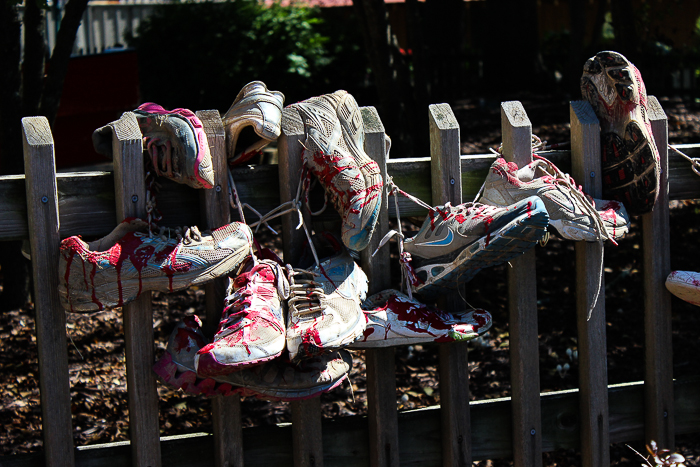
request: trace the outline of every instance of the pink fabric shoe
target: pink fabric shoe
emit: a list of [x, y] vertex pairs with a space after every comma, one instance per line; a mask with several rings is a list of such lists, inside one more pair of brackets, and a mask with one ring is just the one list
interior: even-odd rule
[[350, 348], [371, 348], [434, 342], [449, 342], [470, 340], [484, 333], [491, 327], [492, 317], [487, 311], [480, 309], [473, 309], [454, 315], [435, 308], [430, 308], [398, 291], [389, 289], [369, 297], [363, 304], [363, 308], [367, 324], [363, 337], [350, 346]]
[[[213, 342], [200, 349], [195, 358], [195, 369], [200, 377], [210, 377], [223, 375], [276, 358], [282, 354], [286, 344], [286, 332], [283, 302], [289, 295], [289, 285], [280, 260], [265, 259], [259, 260], [252, 255], [243, 266], [239, 274], [229, 279], [229, 286], [221, 321]], [[270, 250], [267, 256], [275, 255]]]

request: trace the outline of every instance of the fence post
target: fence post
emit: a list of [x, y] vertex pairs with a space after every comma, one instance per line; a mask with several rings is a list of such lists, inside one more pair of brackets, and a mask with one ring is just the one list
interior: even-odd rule
[[[471, 425], [469, 406], [470, 395], [469, 390], [468, 348], [467, 342], [440, 344], [439, 380], [441, 397], [441, 416], [443, 464], [447, 467], [472, 465], [471, 442]], [[461, 155], [459, 126], [450, 106], [444, 103], [429, 105], [429, 121], [431, 164], [431, 183], [432, 205], [443, 205], [448, 202], [455, 206], [462, 203]], [[438, 306], [448, 312], [462, 311], [464, 304], [457, 290], [438, 300]]]
[[[292, 402], [293, 459], [295, 467], [323, 467], [323, 454], [320, 398], [316, 397], [311, 399]], [[300, 179], [302, 164], [302, 143], [304, 139], [304, 128], [298, 111], [292, 108], [284, 108], [282, 116], [282, 133], [278, 141], [280, 196], [280, 202], [284, 203], [295, 199]], [[298, 221], [297, 214], [293, 212], [282, 216], [283, 236], [283, 254], [285, 263], [295, 265], [300, 258], [303, 246], [306, 240], [305, 235], [302, 229], [297, 230]]]
[[674, 409], [671, 301], [670, 293], [665, 289], [665, 280], [671, 271], [670, 256], [670, 223], [668, 187], [668, 129], [666, 116], [656, 97], [650, 96], [648, 100], [649, 117], [660, 158], [661, 172], [661, 180], [658, 190], [658, 199], [652, 212], [642, 215], [645, 313], [645, 443], [655, 439], [660, 448], [674, 449]]
[[[127, 377], [130, 436], [133, 465], [137, 467], [161, 467], [160, 437], [156, 376], [152, 369], [154, 353], [153, 323], [151, 305], [151, 292], [144, 292], [135, 300], [123, 306]], [[110, 124], [113, 131], [114, 176], [117, 223], [128, 217], [138, 217], [146, 220], [146, 192], [142, 136], [135, 115], [131, 112], [125, 112], [119, 120]]]
[[28, 229], [32, 255], [32, 268], [36, 325], [45, 461], [48, 467], [73, 466], [75, 462], [73, 449], [70, 388], [66, 339], [66, 318], [58, 293], [58, 268], [60, 239], [54, 144], [48, 121], [45, 117], [25, 117], [22, 122]]
[[[576, 264], [576, 297], [579, 360], [580, 416], [582, 464], [586, 467], [604, 467], [610, 464], [609, 441], [609, 414], [608, 405], [605, 303], [605, 286], [603, 277], [597, 277], [601, 273], [601, 259], [600, 244], [591, 242], [575, 242]], [[581, 185], [584, 192], [595, 198], [600, 198], [602, 194], [600, 128], [598, 120], [588, 102], [584, 101], [574, 101], [570, 103], [572, 176]], [[599, 279], [601, 289], [596, 305], [588, 319], [593, 292], [597, 289]]]
[[[206, 134], [212, 158], [215, 179], [213, 189], [200, 190], [206, 229], [212, 230], [230, 223], [230, 207], [228, 195], [228, 175], [224, 128], [218, 110], [196, 111], [197, 117], [201, 120]], [[240, 397], [235, 394], [228, 396], [217, 395], [212, 398], [212, 418], [215, 452], [215, 462], [217, 467], [243, 466], [243, 453]], [[204, 327], [206, 336], [211, 339], [215, 333], [221, 317], [228, 279], [223, 276], [206, 284], [206, 321]]]
[[[370, 458], [370, 465], [374, 467], [399, 467], [398, 422], [396, 392], [395, 347], [365, 350], [366, 364]], [[389, 229], [388, 202], [387, 190], [382, 190], [382, 203], [378, 221], [370, 243], [361, 253], [361, 265], [369, 280], [368, 296], [389, 288], [391, 284], [390, 275], [386, 273], [390, 260], [390, 252], [388, 247], [383, 248], [372, 258], [372, 254], [378, 246], [379, 242]], [[385, 184], [387, 179], [385, 129], [374, 106], [361, 108], [364, 125], [365, 137], [365, 149], [369, 157], [378, 164]]]
[[[508, 268], [508, 289], [512, 403], [513, 458], [515, 466], [542, 466], [542, 440], [538, 345], [536, 267], [535, 249], [531, 249], [521, 256], [510, 261], [512, 267]], [[510, 101], [501, 103], [502, 148], [504, 160], [514, 162], [520, 168], [532, 162], [532, 128], [531, 123], [521, 103], [517, 101]]]

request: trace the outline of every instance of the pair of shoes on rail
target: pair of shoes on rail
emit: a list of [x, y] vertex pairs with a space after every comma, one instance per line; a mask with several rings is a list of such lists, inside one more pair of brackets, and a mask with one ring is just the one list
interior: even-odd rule
[[[213, 165], [208, 142], [201, 120], [190, 110], [181, 108], [167, 110], [157, 104], [148, 102], [141, 105], [133, 111], [143, 136], [144, 149], [151, 168], [155, 174], [195, 188], [214, 188]], [[270, 91], [263, 82], [253, 81], [243, 87], [222, 119], [225, 132], [228, 160], [230, 165], [238, 165], [246, 162], [271, 142], [276, 140], [281, 132], [281, 118], [284, 95], [278, 91]], [[109, 124], [94, 131], [92, 138], [95, 151], [112, 158], [112, 129]], [[238, 150], [239, 144], [245, 147]]]

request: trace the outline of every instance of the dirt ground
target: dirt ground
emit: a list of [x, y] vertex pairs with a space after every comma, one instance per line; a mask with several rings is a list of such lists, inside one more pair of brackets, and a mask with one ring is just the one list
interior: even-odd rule
[[[90, 316], [68, 314], [67, 335], [75, 444], [82, 445], [126, 440], [128, 436], [123, 324], [120, 310]], [[40, 451], [42, 447], [36, 340], [32, 304], [0, 316], [0, 456]], [[552, 391], [577, 387], [576, 332], [573, 267], [574, 245], [553, 235], [546, 247], [537, 247], [540, 366], [541, 391]], [[605, 279], [609, 384], [643, 380], [643, 325], [641, 235], [641, 226], [635, 220], [627, 237], [617, 246], [605, 247]], [[493, 316], [493, 326], [487, 335], [470, 345], [470, 389], [473, 400], [510, 396], [508, 313], [506, 307], [506, 265], [481, 271], [466, 287], [469, 304], [489, 310]], [[439, 404], [440, 396], [437, 373], [437, 347], [416, 345], [396, 348], [397, 402], [400, 409], [410, 409]], [[187, 395], [158, 383], [162, 436], [211, 431], [210, 403], [205, 397]], [[673, 298], [673, 326], [674, 378], [700, 374], [700, 339], [700, 315], [698, 308]], [[454, 108], [461, 126], [463, 153], [484, 153], [500, 143], [498, 104], [467, 100]], [[699, 254], [700, 202], [673, 202], [671, 212], [671, 268], [697, 271]], [[183, 316], [195, 313], [204, 317], [204, 291], [195, 287], [183, 293], [153, 295], [154, 329], [158, 356], [162, 353], [171, 330]], [[350, 377], [353, 394], [347, 383], [321, 398], [325, 418], [367, 413], [364, 353], [354, 351], [354, 364]], [[532, 122], [534, 133], [551, 142], [564, 142], [568, 135], [568, 103], [541, 96], [522, 100]], [[661, 99], [669, 118], [669, 142], [700, 142], [700, 109], [681, 99]], [[244, 427], [292, 421], [289, 404], [246, 399], [242, 405]], [[688, 465], [700, 465], [700, 434], [678, 436], [675, 449], [686, 457]], [[545, 454], [544, 466], [580, 466], [580, 454], [564, 450]], [[613, 466], [639, 466], [631, 450], [623, 445], [611, 445], [611, 457]], [[479, 467], [513, 465], [506, 459], [476, 462]], [[557, 364], [569, 364], [569, 371], [557, 371]]]

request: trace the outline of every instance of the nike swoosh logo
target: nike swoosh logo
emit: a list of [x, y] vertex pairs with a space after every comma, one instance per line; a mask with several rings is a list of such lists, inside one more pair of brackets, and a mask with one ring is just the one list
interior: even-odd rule
[[454, 236], [453, 232], [452, 231], [448, 229], [448, 235], [443, 239], [430, 242], [417, 243], [416, 245], [419, 246], [445, 246], [451, 244], [453, 240]]

